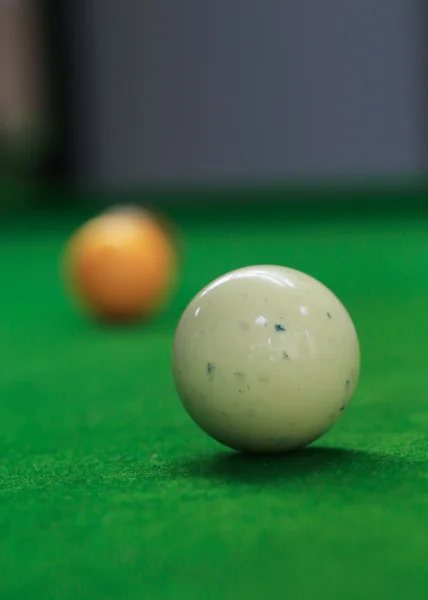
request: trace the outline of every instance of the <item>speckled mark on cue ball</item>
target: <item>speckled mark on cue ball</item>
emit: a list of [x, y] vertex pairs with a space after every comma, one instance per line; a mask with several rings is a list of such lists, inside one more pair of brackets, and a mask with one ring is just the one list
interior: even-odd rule
[[274, 327], [276, 332], [285, 332], [285, 328], [282, 324], [278, 324], [278, 323], [274, 325]]
[[208, 362], [206, 371], [209, 378], [209, 381], [213, 381], [214, 375], [215, 370], [216, 368], [214, 364], [210, 362]]

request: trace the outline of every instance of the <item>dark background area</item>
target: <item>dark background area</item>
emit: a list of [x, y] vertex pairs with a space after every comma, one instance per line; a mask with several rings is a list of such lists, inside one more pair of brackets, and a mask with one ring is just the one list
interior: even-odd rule
[[420, 0], [385, 0], [353, 2], [297, 0], [285, 3], [280, 0], [226, 0], [199, 2], [195, 0], [129, 0], [125, 2], [80, 0], [71, 3], [46, 1], [35, 3], [45, 52], [40, 57], [47, 72], [45, 126], [49, 131], [32, 162], [13, 151], [14, 161], [4, 161], [3, 172], [59, 174], [75, 185], [120, 192], [151, 187], [185, 188], [189, 186], [249, 186], [258, 183], [281, 186], [297, 182], [351, 182], [414, 180], [424, 174], [427, 160], [428, 133], [426, 111], [426, 9]]

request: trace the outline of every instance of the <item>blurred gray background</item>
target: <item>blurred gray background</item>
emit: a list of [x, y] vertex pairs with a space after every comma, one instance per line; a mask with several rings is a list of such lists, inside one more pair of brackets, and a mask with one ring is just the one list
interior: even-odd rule
[[259, 180], [280, 181], [290, 179], [412, 175], [425, 169], [427, 144], [423, 7], [420, 0], [127, 0], [74, 0], [69, 9], [74, 96], [72, 109], [79, 126], [74, 129], [74, 155], [79, 178], [90, 182], [114, 185], [167, 182]]

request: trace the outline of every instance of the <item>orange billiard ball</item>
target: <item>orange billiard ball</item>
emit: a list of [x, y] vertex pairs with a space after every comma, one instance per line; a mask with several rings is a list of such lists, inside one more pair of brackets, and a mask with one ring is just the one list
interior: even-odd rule
[[177, 253], [174, 241], [165, 228], [148, 211], [114, 210], [105, 213], [87, 222], [74, 233], [65, 250], [64, 263], [64, 276], [72, 294], [94, 317], [109, 321], [132, 321], [152, 316], [162, 308], [170, 295], [176, 278], [177, 262]]

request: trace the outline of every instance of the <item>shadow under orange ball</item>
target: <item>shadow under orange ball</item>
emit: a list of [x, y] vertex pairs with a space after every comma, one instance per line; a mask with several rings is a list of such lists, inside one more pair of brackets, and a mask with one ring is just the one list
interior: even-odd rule
[[177, 265], [176, 249], [172, 239], [156, 220], [144, 214], [120, 213], [105, 213], [87, 222], [73, 235], [65, 251], [64, 266], [66, 281], [73, 295], [96, 317], [112, 321], [129, 321], [149, 317], [161, 309], [171, 293], [175, 281]]

